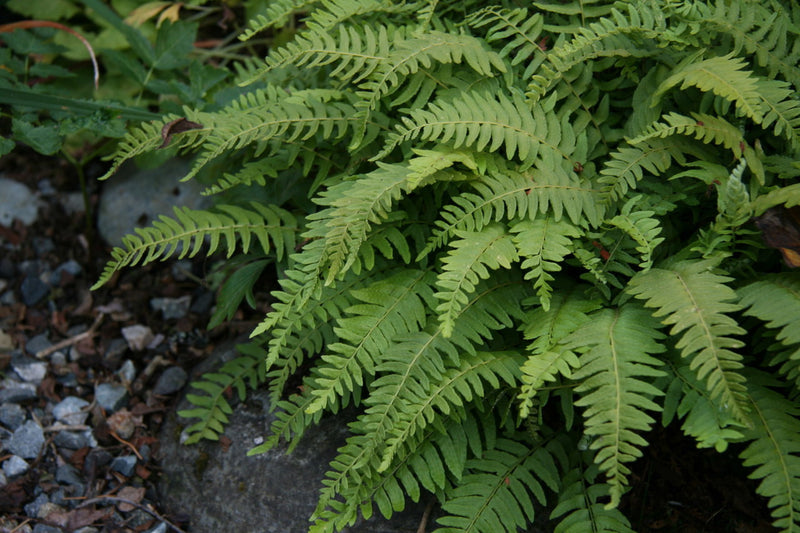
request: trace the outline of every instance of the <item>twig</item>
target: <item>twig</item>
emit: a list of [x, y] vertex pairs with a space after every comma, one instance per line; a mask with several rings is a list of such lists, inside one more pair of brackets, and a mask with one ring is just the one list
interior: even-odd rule
[[83, 431], [91, 429], [92, 427], [84, 424], [70, 425], [66, 425], [58, 422], [54, 424], [43, 429], [44, 432], [49, 432], [72, 431]]
[[155, 511], [148, 506], [142, 504], [128, 499], [112, 496], [98, 496], [98, 497], [87, 500], [78, 506], [78, 508], [84, 507], [95, 503], [99, 503], [103, 501], [110, 501], [127, 504], [143, 510], [155, 518], [163, 522], [175, 531], [179, 533], [186, 533], [186, 532], [166, 518]]
[[426, 533], [426, 526], [433, 508], [435, 500], [431, 499], [425, 509], [419, 526], [417, 532], [418, 533]]
[[94, 322], [87, 331], [61, 341], [49, 347], [39, 351], [36, 354], [36, 358], [42, 359], [53, 353], [62, 349], [76, 344], [86, 338], [93, 336], [104, 318], [104, 313], [100, 313], [96, 318]]
[[128, 446], [134, 453], [140, 461], [144, 459], [142, 457], [136, 448], [133, 444], [125, 440], [118, 435], [111, 429], [109, 432], [110, 435], [121, 443]]

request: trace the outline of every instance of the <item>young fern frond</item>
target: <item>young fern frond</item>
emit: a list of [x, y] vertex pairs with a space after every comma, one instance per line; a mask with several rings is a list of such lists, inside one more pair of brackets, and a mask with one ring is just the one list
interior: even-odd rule
[[653, 315], [662, 318], [663, 325], [672, 325], [670, 335], [675, 336], [684, 333], [676, 345], [683, 357], [691, 359], [690, 368], [695, 371], [699, 380], [704, 380], [713, 400], [719, 400], [738, 422], [748, 423], [745, 377], [738, 371], [743, 367], [741, 356], [732, 350], [743, 346], [743, 342], [730, 336], [747, 333], [727, 314], [739, 310], [740, 306], [732, 302], [736, 300], [736, 293], [724, 283], [731, 279], [711, 272], [713, 264], [708, 261], [687, 261], [678, 263], [667, 268], [654, 268], [636, 275], [629, 283], [628, 291], [639, 299], [645, 300], [645, 307], [655, 308]]
[[775, 338], [784, 346], [795, 350], [791, 357], [793, 359], [800, 359], [800, 277], [787, 273], [768, 277], [745, 286], [737, 291], [740, 297], [739, 303], [744, 309], [743, 314], [750, 316], [754, 316], [765, 322], [767, 327], [778, 330]]
[[653, 263], [652, 256], [655, 249], [665, 238], [657, 236], [661, 233], [661, 227], [659, 221], [653, 218], [654, 212], [649, 210], [641, 211], [631, 211], [642, 197], [632, 197], [622, 208], [621, 213], [606, 221], [608, 225], [620, 229], [636, 242], [636, 250], [641, 256], [640, 268], [647, 271]]
[[137, 228], [135, 235], [129, 235], [123, 238], [123, 245], [112, 250], [112, 259], [107, 264], [94, 289], [107, 282], [115, 272], [127, 266], [143, 265], [159, 259], [164, 260], [176, 253], [178, 258], [193, 257], [203, 250], [209, 255], [215, 253], [223, 240], [227, 246], [226, 254], [229, 258], [237, 248], [237, 240], [241, 241], [238, 247], [243, 253], [248, 253], [254, 238], [260, 246], [260, 252], [266, 255], [274, 253], [279, 259], [289, 254], [294, 248], [298, 231], [295, 217], [281, 208], [254, 203], [249, 210], [234, 205], [218, 206], [215, 211], [192, 210], [175, 208], [175, 219], [163, 215], [148, 228]]
[[629, 144], [636, 145], [643, 142], [649, 142], [653, 139], [664, 138], [677, 134], [691, 136], [706, 143], [713, 143], [722, 145], [727, 149], [732, 151], [735, 158], [741, 158], [745, 149], [745, 141], [741, 131], [725, 119], [701, 113], [691, 113], [689, 117], [673, 112], [661, 117], [665, 122], [658, 122], [652, 125], [640, 135], [629, 140]]
[[626, 465], [642, 455], [641, 448], [648, 443], [638, 432], [648, 431], [655, 420], [646, 411], [660, 411], [661, 407], [651, 399], [664, 394], [649, 381], [665, 374], [658, 368], [663, 362], [651, 356], [666, 350], [658, 341], [663, 338], [656, 328], [657, 323], [649, 318], [648, 313], [636, 305], [629, 303], [618, 309], [603, 309], [592, 314], [589, 321], [568, 337], [557, 350], [579, 351], [580, 368], [574, 373], [573, 379], [581, 384], [574, 390], [581, 396], [574, 404], [584, 408], [585, 434], [592, 439], [589, 449], [596, 450], [594, 461], [606, 476], [610, 491], [610, 502], [606, 504], [606, 509], [617, 508], [626, 486], [630, 469]]

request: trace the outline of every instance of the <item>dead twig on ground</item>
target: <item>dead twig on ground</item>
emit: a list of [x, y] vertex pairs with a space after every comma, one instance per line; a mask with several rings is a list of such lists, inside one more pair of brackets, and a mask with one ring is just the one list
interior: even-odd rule
[[55, 352], [78, 343], [79, 342], [94, 335], [105, 317], [104, 313], [100, 313], [87, 331], [61, 341], [49, 347], [39, 351], [35, 354], [37, 359], [42, 359], [50, 355]]

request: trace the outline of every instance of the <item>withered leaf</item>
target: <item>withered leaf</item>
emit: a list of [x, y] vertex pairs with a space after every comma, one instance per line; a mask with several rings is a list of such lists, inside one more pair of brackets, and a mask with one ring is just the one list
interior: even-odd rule
[[195, 129], [201, 129], [205, 126], [189, 120], [183, 117], [167, 122], [161, 129], [162, 144], [158, 148], [164, 148], [170, 144], [173, 135]]
[[133, 504], [139, 504], [142, 500], [145, 494], [145, 487], [135, 487], [127, 486], [118, 491], [118, 497], [124, 500], [129, 500], [127, 501], [120, 501], [117, 505], [118, 509], [123, 512], [130, 512], [137, 507]]
[[763, 215], [755, 219], [755, 224], [761, 231], [765, 244], [780, 251], [787, 266], [793, 268], [800, 267], [800, 206], [795, 206], [788, 208], [780, 205], [766, 210]]

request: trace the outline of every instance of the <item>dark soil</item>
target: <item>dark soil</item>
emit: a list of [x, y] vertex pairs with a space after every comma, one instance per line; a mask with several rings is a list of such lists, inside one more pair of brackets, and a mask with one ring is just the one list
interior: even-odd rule
[[[99, 447], [65, 453], [50, 441], [27, 473], [0, 489], [0, 531], [22, 531], [40, 523], [62, 531], [72, 531], [79, 526], [91, 526], [101, 532], [145, 532], [164, 522], [175, 531], [191, 531], [191, 509], [167, 510], [159, 507], [159, 430], [166, 414], [177, 402], [177, 395], [166, 397], [154, 395], [151, 389], [164, 367], [177, 365], [189, 370], [210, 353], [216, 344], [251, 330], [266, 308], [252, 312], [244, 311], [231, 323], [207, 332], [208, 312], [190, 313], [183, 318], [166, 320], [149, 306], [151, 298], [190, 295], [194, 301], [210, 292], [203, 282], [209, 268], [202, 258], [193, 262], [188, 273], [175, 267], [173, 262], [159, 262], [143, 268], [127, 269], [102, 288], [90, 292], [109, 256], [109, 249], [86, 231], [83, 214], [68, 215], [54, 196], [31, 227], [0, 228], [0, 274], [17, 297], [13, 305], [0, 305], [0, 328], [11, 335], [17, 349], [24, 349], [27, 340], [46, 332], [53, 343], [74, 338], [77, 325], [88, 329], [97, 321], [101, 309], [118, 308], [116, 312], [107, 311], [93, 333], [75, 345], [78, 357], [64, 368], [52, 367], [38, 389], [39, 398], [24, 405], [26, 409], [40, 412], [69, 395], [80, 396], [92, 403], [95, 384], [113, 380], [123, 359], [132, 359], [139, 374], [129, 386], [130, 398], [126, 409], [136, 424], [134, 432], [124, 440], [114, 430], [118, 422], [95, 405], [89, 420]], [[755, 496], [756, 483], [747, 479], [747, 471], [737, 462], [735, 449], [723, 456], [711, 450], [699, 450], [676, 429], [656, 429], [642, 459], [634, 465], [631, 489], [622, 506], [636, 531], [677, 532], [765, 532], [773, 530], [765, 499]], [[48, 180], [59, 194], [79, 190], [75, 169], [61, 160], [19, 150], [0, 159], [0, 172], [37, 190], [41, 180]], [[42, 260], [54, 267], [72, 258], [83, 266], [83, 274], [62, 281], [46, 300], [30, 307], [21, 303], [18, 265], [25, 260]], [[72, 464], [82, 476], [87, 491], [74, 496], [71, 506], [45, 517], [27, 516], [25, 508], [40, 492], [51, 494], [59, 488], [54, 473], [59, 464]], [[107, 351], [112, 342], [121, 338], [120, 328], [134, 324], [145, 325], [164, 337], [162, 342], [146, 350], [109, 357]], [[144, 446], [152, 452], [138, 463], [134, 474], [127, 478], [95, 460], [100, 450], [111, 456], [139, 455]], [[104, 170], [100, 164], [87, 168], [91, 201], [96, 202], [99, 185], [94, 178]], [[39, 255], [34, 244], [36, 236], [52, 239], [55, 249]], [[8, 372], [12, 354], [0, 354], [0, 372]]]

